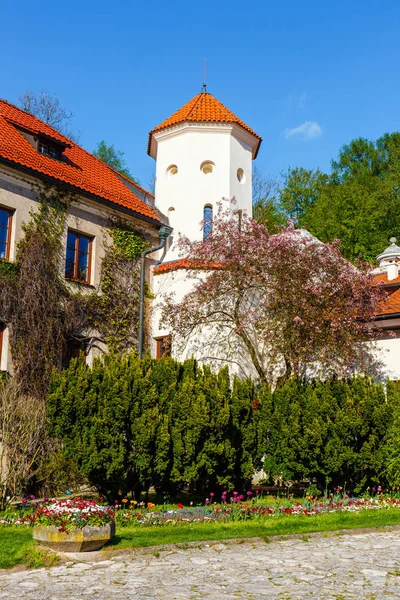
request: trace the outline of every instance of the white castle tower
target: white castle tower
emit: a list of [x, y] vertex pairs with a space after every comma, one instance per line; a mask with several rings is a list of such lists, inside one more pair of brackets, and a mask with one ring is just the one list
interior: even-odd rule
[[[155, 200], [156, 207], [167, 217], [174, 230], [163, 264], [154, 270], [152, 288], [156, 297], [155, 308], [152, 321], [153, 354], [158, 357], [163, 354], [171, 333], [160, 328], [160, 312], [156, 305], [161, 294], [173, 292], [178, 301], [192, 289], [193, 279], [187, 264], [177, 252], [176, 241], [180, 233], [184, 234], [192, 241], [204, 239], [211, 227], [218, 202], [223, 201], [226, 205], [252, 214], [252, 161], [257, 155], [262, 138], [219, 101], [206, 91], [204, 86], [203, 91], [149, 133], [148, 153], [156, 160], [156, 177]], [[234, 197], [236, 201], [234, 206], [229, 201]], [[172, 341], [172, 349], [174, 354], [174, 345]]]
[[[204, 234], [201, 222], [204, 218], [211, 221], [217, 203], [224, 198], [229, 200], [235, 196], [236, 208], [244, 210], [251, 215], [252, 207], [252, 161], [257, 155], [262, 140], [256, 133], [215, 98], [204, 90], [149, 133], [148, 153], [156, 160], [156, 183], [155, 196], [156, 206], [169, 218], [170, 224], [174, 229], [174, 240], [182, 232], [192, 240], [201, 240]], [[165, 260], [170, 261], [177, 258], [175, 244], [172, 243]]]

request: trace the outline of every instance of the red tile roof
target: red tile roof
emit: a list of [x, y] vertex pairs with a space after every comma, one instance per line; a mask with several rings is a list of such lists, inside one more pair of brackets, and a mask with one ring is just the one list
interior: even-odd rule
[[381, 302], [380, 308], [378, 312], [378, 316], [390, 315], [400, 313], [400, 289], [397, 289], [391, 293], [383, 302]]
[[389, 281], [386, 273], [379, 273], [374, 275], [374, 282], [382, 285], [382, 286], [388, 294], [387, 298], [381, 302], [380, 307], [377, 313], [378, 317], [400, 313], [400, 276], [394, 279]]
[[400, 285], [400, 276], [392, 280], [388, 280], [387, 275], [386, 273], [381, 273], [374, 275], [374, 281], [378, 283], [378, 282], [384, 284], [385, 286], [387, 285], [391, 286], [392, 285]]
[[[161, 222], [154, 209], [146, 204], [137, 196], [124, 183], [113, 169], [92, 155], [47, 124], [7, 102], [0, 99], [0, 159], [19, 165], [35, 173], [44, 175], [58, 182], [67, 184], [77, 189], [125, 208], [156, 222]], [[66, 146], [61, 161], [39, 153], [23, 136], [17, 127], [23, 128], [29, 133], [45, 136]]]
[[150, 153], [150, 145], [153, 134], [172, 126], [186, 122], [195, 122], [222, 123], [237, 124], [250, 133], [258, 139], [257, 147], [255, 155], [257, 155], [258, 150], [262, 140], [260, 136], [211, 94], [206, 92], [198, 94], [166, 120], [152, 130], [149, 134], [148, 149], [148, 153]]
[[171, 261], [164, 263], [154, 269], [153, 274], [160, 274], [175, 271], [180, 269], [195, 270], [206, 270], [219, 269], [222, 267], [222, 263], [214, 262], [207, 263], [195, 261], [191, 261], [187, 258]]

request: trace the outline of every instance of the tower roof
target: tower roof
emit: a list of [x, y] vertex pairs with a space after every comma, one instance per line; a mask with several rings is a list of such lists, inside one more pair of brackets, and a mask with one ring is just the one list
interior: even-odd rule
[[256, 138], [257, 138], [257, 144], [254, 158], [257, 155], [262, 139], [259, 135], [227, 108], [211, 94], [207, 92], [201, 92], [195, 96], [181, 108], [155, 128], [149, 133], [148, 152], [150, 155], [150, 146], [153, 134], [168, 128], [179, 124], [188, 122], [203, 123], [220, 123], [237, 124]]

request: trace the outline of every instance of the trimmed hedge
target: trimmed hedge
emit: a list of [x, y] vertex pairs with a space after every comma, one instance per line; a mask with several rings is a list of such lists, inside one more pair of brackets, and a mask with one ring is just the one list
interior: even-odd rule
[[397, 450], [400, 442], [400, 385], [390, 381], [386, 388], [370, 379], [359, 376], [347, 381], [332, 380], [308, 382], [292, 379], [278, 391], [257, 387], [252, 381], [230, 378], [227, 367], [216, 373], [192, 360], [180, 363], [170, 358], [158, 360], [147, 357], [141, 361], [133, 354], [126, 356], [107, 355], [103, 361], [96, 360], [90, 369], [79, 359], [72, 361], [68, 369], [53, 375], [48, 399], [49, 433], [62, 439], [66, 457], [73, 457], [90, 482], [111, 501], [130, 492], [138, 496], [152, 485], [160, 492], [173, 496], [184, 486], [194, 493], [248, 487], [254, 472], [262, 467], [268, 476], [295, 481], [307, 479], [316, 482], [319, 487], [345, 485], [355, 491], [376, 484], [397, 486], [400, 482], [400, 461]]

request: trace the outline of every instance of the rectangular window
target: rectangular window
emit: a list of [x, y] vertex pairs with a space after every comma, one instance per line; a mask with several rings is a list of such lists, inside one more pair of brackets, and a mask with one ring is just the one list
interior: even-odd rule
[[158, 359], [164, 357], [171, 356], [171, 344], [172, 340], [171, 335], [168, 335], [163, 337], [155, 339], [156, 345], [156, 358]]
[[90, 279], [92, 238], [88, 237], [72, 231], [68, 231], [65, 272], [66, 279], [71, 279], [90, 284]]
[[49, 145], [40, 141], [39, 140], [38, 147], [38, 152], [42, 154], [50, 157], [56, 159], [60, 159], [61, 157], [61, 153], [59, 149], [54, 146]]
[[9, 211], [0, 207], [0, 259], [8, 260], [10, 255], [11, 230], [12, 218], [12, 213]]

